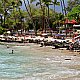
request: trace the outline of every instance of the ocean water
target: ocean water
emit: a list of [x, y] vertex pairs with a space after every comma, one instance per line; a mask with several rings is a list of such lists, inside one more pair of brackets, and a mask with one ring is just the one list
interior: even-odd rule
[[[69, 79], [66, 78], [70, 78], [70, 80], [75, 80], [80, 80], [80, 58], [79, 56], [65, 55], [54, 55], [54, 53], [60, 54], [58, 53], [61, 53], [56, 50], [53, 50], [51, 54], [50, 50], [47, 55], [47, 50], [46, 52], [43, 48], [43, 52], [42, 50], [39, 50], [39, 48], [34, 48], [36, 47], [32, 45], [22, 46], [10, 46], [10, 48], [6, 48], [8, 47], [5, 45], [0, 45], [0, 80], [63, 80], [65, 79], [69, 80]], [[69, 58], [72, 60], [65, 60], [65, 58]], [[11, 54], [11, 53], [13, 49], [13, 54]]]

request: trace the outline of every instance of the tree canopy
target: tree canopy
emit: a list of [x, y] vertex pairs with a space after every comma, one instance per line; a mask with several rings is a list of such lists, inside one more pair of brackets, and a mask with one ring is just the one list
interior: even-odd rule
[[[18, 31], [19, 29], [23, 31], [25, 30], [34, 29], [35, 29], [35, 31], [40, 29], [42, 30], [46, 30], [48, 28], [56, 28], [57, 26], [61, 26], [62, 23], [62, 25], [65, 23], [63, 23], [65, 19], [65, 17], [69, 18], [70, 20], [72, 19], [76, 19], [79, 23], [80, 21], [79, 22], [80, 14], [80, 0], [68, 0], [68, 5], [69, 6], [65, 7], [65, 4], [64, 0], [59, 0], [61, 1], [55, 0], [23, 0], [23, 2], [20, 0], [1, 0], [0, 3], [0, 30], [2, 30], [3, 32], [3, 30], [7, 31], [8, 30], [13, 31], [11, 30]], [[56, 11], [56, 7], [55, 6], [61, 6], [62, 10], [62, 13], [60, 13]], [[26, 10], [24, 10], [21, 8], [23, 3], [24, 6], [25, 5]], [[50, 8], [50, 4], [51, 5], [53, 6], [53, 9]], [[67, 13], [66, 15], [66, 11], [67, 9]], [[65, 11], [65, 16], [64, 14]], [[33, 3], [34, 2], [36, 3]]]

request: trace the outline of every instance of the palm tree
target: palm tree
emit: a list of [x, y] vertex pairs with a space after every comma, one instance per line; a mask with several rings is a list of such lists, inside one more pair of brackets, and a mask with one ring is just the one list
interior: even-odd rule
[[[40, 5], [42, 12], [42, 31], [45, 31], [46, 33], [45, 26], [45, 6], [43, 2], [45, 0], [40, 0], [36, 3], [36, 7], [38, 5]], [[38, 1], [36, 0], [31, 0], [31, 3], [35, 1]]]
[[3, 8], [4, 13], [3, 11], [4, 17], [3, 24], [5, 27], [5, 23], [7, 14], [7, 8], [6, 4], [8, 4], [8, 0], [2, 0]]
[[60, 0], [60, 2], [62, 10], [63, 16], [64, 14], [63, 8], [63, 4], [62, 0]]
[[2, 15], [2, 14], [0, 14], [0, 22], [2, 27], [2, 20], [3, 22]]
[[27, 0], [30, 10], [29, 12], [29, 8], [28, 10], [27, 5], [25, 1], [26, 0], [23, 0], [24, 2], [25, 7], [28, 13], [28, 14], [30, 17], [31, 18], [34, 29], [35, 35], [37, 35], [36, 29], [33, 19], [31, 12], [31, 8], [29, 2], [29, 0]]
[[4, 27], [5, 25], [5, 20], [6, 14], [5, 16], [6, 11], [6, 7], [5, 4], [6, 4], [5, 0], [3, 1], [4, 11]]
[[3, 19], [3, 17], [2, 19], [4, 11], [2, 8], [2, 1], [0, 1], [0, 22], [2, 27]]
[[29, 8], [30, 14], [32, 16], [31, 8], [29, 0], [27, 0]]
[[[49, 7], [51, 0], [38, 0], [40, 1], [36, 3], [36, 7], [38, 5], [40, 5], [42, 12], [42, 31], [45, 31], [46, 33], [46, 28], [45, 21], [47, 22], [48, 28], [49, 26]], [[48, 20], [45, 20], [46, 19], [45, 16], [45, 7], [47, 7], [48, 12], [47, 17], [48, 15]], [[35, 1], [37, 0], [31, 0], [31, 2]]]
[[[65, 14], [63, 15], [66, 15], [66, 9], [64, 0], [62, 0], [64, 11]], [[65, 26], [66, 34], [66, 38], [67, 36], [67, 23]]]
[[23, 19], [24, 17], [22, 15], [20, 6], [22, 6], [22, 2], [23, 1], [19, 0], [17, 2], [17, 7], [19, 12], [21, 25], [21, 35], [24, 30], [25, 30], [23, 25], [24, 21]]
[[55, 10], [56, 5], [59, 6], [60, 4], [61, 3], [56, 0], [53, 1], [54, 9], [54, 17], [55, 21], [54, 21], [56, 26], [57, 26], [57, 22]]
[[47, 1], [44, 0], [43, 1], [47, 8], [47, 21], [46, 19], [48, 28], [50, 28], [49, 22], [50, 24], [49, 19], [49, 10], [50, 10], [49, 6], [54, 4], [51, 3], [54, 1], [50, 0], [45, 0]]
[[13, 0], [13, 2], [10, 3], [12, 3], [13, 11], [15, 22], [15, 26], [17, 22], [16, 21], [16, 16], [15, 12], [16, 4]]
[[64, 9], [65, 14], [66, 16], [66, 8], [64, 0], [62, 0]]
[[58, 7], [60, 4], [61, 3], [56, 0], [54, 0], [53, 4], [54, 6], [54, 11], [55, 13], [55, 8], [56, 4]]

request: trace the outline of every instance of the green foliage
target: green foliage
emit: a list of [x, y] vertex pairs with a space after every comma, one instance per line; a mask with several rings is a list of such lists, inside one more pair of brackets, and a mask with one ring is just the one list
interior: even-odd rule
[[[44, 29], [41, 27], [45, 27], [46, 24], [46, 28], [48, 24], [48, 28], [50, 25], [51, 29], [53, 27], [59, 26], [59, 23], [63, 21], [65, 17], [65, 16], [60, 13], [58, 13], [55, 11], [56, 9], [55, 10], [56, 6], [55, 8], [56, 5], [60, 6], [60, 2], [57, 0], [22, 0], [25, 1], [30, 2], [30, 4], [28, 3], [27, 7], [26, 5], [27, 9], [26, 10], [22, 10], [21, 8], [22, 4], [22, 1], [20, 0], [1, 0], [0, 3], [0, 15], [1, 13], [3, 18], [4, 17], [3, 19], [2, 17], [2, 24], [0, 25], [5, 26], [5, 30], [8, 29], [12, 30], [13, 29], [17, 31], [19, 29], [33, 29], [35, 24], [36, 30], [37, 30], [41, 28]], [[67, 15], [69, 19], [78, 19], [80, 14], [80, 7], [79, 3], [80, 1], [78, 0], [69, 0], [67, 9], [70, 9], [71, 10]], [[4, 32], [3, 31], [3, 29], [1, 26], [0, 28], [0, 33]], [[50, 5], [53, 5], [54, 6], [54, 10], [50, 8]], [[33, 4], [34, 1], [36, 5]], [[65, 0], [61, 0], [63, 1]], [[75, 4], [75, 8], [74, 6]], [[33, 24], [34, 22], [34, 26]]]
[[80, 5], [77, 6], [73, 8], [72, 7], [71, 13], [70, 11], [67, 15], [69, 19], [76, 19], [76, 21], [78, 17], [79, 19], [80, 11]]
[[71, 11], [72, 9], [73, 8], [79, 5], [80, 5], [80, 0], [68, 0], [68, 2], [67, 11]]
[[4, 30], [4, 27], [3, 29], [1, 25], [0, 28], [0, 34], [3, 34]]

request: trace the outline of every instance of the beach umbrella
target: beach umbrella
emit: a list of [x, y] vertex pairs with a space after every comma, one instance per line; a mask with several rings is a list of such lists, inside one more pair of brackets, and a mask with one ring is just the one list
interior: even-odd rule
[[67, 20], [66, 18], [65, 23], [66, 24], [67, 24], [71, 23], [68, 18]]
[[73, 24], [77, 24], [78, 23], [74, 20], [69, 21]]
[[71, 20], [71, 21], [68, 19], [66, 19], [65, 22], [65, 24], [77, 24], [76, 20]]

